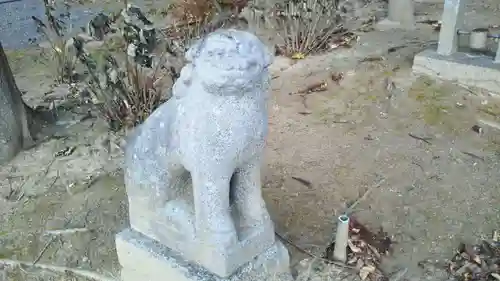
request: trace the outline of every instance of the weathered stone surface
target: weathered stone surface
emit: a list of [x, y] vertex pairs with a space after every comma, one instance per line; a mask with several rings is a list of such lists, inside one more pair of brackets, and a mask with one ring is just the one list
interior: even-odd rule
[[377, 24], [378, 29], [384, 30], [396, 28], [407, 29], [411, 29], [415, 28], [415, 11], [414, 4], [413, 0], [389, 0], [388, 7], [388, 17]]
[[441, 55], [450, 55], [457, 51], [459, 35], [457, 31], [463, 27], [464, 23], [465, 4], [466, 0], [446, 0], [444, 6], [444, 8], [441, 19], [442, 23], [439, 36], [439, 40], [437, 52]]
[[269, 79], [268, 67], [272, 62], [272, 56], [259, 39], [250, 33], [231, 29], [216, 31], [194, 44], [186, 54], [187, 63], [173, 88], [173, 98], [161, 106], [139, 127], [129, 139], [126, 150], [125, 182], [129, 199], [130, 219], [132, 228], [181, 253], [185, 259], [196, 262], [220, 276], [229, 276], [239, 267], [275, 244], [273, 226], [261, 194], [260, 163], [267, 130], [267, 111], [266, 104]]
[[31, 109], [22, 101], [21, 92], [18, 88], [5, 53], [1, 41], [0, 43], [0, 165], [9, 161], [17, 155], [23, 147], [32, 144], [32, 137], [30, 123], [32, 118]]
[[499, 40], [496, 53], [495, 58], [495, 63], [500, 63], [500, 42]]
[[414, 59], [413, 72], [417, 74], [423, 74], [449, 81], [455, 81], [461, 85], [479, 87], [495, 93], [500, 93], [500, 64], [494, 63], [493, 57], [482, 55], [474, 55], [458, 52], [448, 56], [439, 54], [434, 50], [429, 49], [417, 54]]
[[[133, 228], [163, 244], [173, 250], [182, 254], [183, 257], [193, 262], [198, 263], [207, 269], [223, 277], [229, 276], [238, 268], [273, 245], [274, 241], [274, 228], [270, 221], [265, 225], [261, 226], [248, 234], [239, 233], [238, 241], [232, 246], [228, 248], [222, 248], [216, 245], [209, 244], [197, 238], [195, 233], [194, 218], [191, 205], [184, 200], [171, 200], [166, 205], [162, 212], [155, 212], [148, 209], [147, 205], [139, 204], [136, 203], [130, 207], [130, 220]], [[238, 211], [233, 206], [231, 208], [234, 217]], [[189, 183], [188, 187], [192, 187]]]
[[127, 229], [117, 235], [116, 241], [116, 245], [120, 263], [123, 267], [121, 274], [122, 281], [136, 281], [140, 280], [155, 281], [251, 281], [259, 280], [280, 281], [289, 281], [293, 280], [289, 271], [289, 258], [288, 251], [279, 240], [265, 251], [257, 256], [237, 270], [232, 276], [225, 278], [217, 276], [198, 265], [191, 263], [183, 258], [182, 256], [159, 243], [131, 229]]

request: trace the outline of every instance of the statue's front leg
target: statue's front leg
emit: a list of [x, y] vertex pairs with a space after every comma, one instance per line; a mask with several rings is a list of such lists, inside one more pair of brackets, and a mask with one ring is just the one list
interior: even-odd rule
[[196, 235], [204, 241], [209, 243], [216, 247], [231, 248], [237, 241], [237, 235], [231, 214], [229, 201], [230, 179], [230, 175], [220, 175], [217, 173], [208, 173], [204, 170], [203, 173], [192, 173], [194, 199]]
[[237, 169], [233, 181], [233, 199], [239, 211], [240, 217], [240, 223], [243, 234], [251, 232], [256, 228], [270, 223], [270, 217], [262, 197], [261, 186], [260, 159], [256, 159], [248, 163]]

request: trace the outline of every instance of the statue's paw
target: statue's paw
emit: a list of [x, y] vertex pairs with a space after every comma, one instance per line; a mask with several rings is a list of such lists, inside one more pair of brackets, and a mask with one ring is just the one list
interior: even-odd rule
[[243, 238], [246, 237], [250, 236], [255, 233], [258, 232], [262, 231], [262, 230], [269, 225], [262, 220], [243, 220], [241, 224], [240, 225], [240, 233]]
[[230, 233], [232, 234], [228, 234], [216, 236], [214, 237], [214, 241], [218, 241], [219, 245], [223, 246], [225, 250], [226, 249], [232, 248], [237, 244], [238, 240], [236, 233]]
[[268, 213], [264, 208], [262, 211], [255, 211], [243, 213], [239, 220], [240, 222], [240, 228], [243, 229], [258, 229], [263, 227], [267, 227], [270, 223], [270, 217]]
[[152, 199], [154, 200], [150, 200], [149, 205], [151, 209], [157, 211], [155, 212], [160, 212], [165, 206], [165, 202], [162, 200], [158, 200]]
[[207, 237], [206, 242], [208, 242], [211, 246], [222, 249], [228, 249], [232, 248], [237, 244], [238, 240], [236, 232], [235, 231], [233, 232], [223, 232], [213, 233]]

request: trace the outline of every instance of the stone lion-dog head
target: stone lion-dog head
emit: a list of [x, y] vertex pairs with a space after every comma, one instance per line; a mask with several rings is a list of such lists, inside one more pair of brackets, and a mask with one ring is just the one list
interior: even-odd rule
[[[253, 91], [265, 91], [269, 81], [262, 81], [263, 77], [267, 78], [267, 68], [273, 62], [273, 57], [262, 42], [254, 35], [250, 33], [233, 29], [216, 31], [197, 41], [192, 45], [186, 53], [185, 58], [188, 63], [182, 70], [179, 79], [185, 85], [189, 85], [193, 80], [200, 82], [206, 91], [214, 94], [231, 95], [238, 95], [247, 94]], [[181, 94], [175, 91], [176, 87], [174, 87], [174, 95]]]

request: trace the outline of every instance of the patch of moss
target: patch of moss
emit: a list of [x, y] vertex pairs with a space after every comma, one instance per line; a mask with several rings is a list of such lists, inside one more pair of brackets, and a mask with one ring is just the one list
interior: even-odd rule
[[364, 99], [368, 101], [375, 102], [379, 100], [379, 97], [376, 95], [368, 95], [364, 96]]
[[431, 104], [426, 106], [423, 113], [423, 118], [426, 123], [430, 125], [435, 125], [442, 124], [449, 113], [450, 106], [440, 105], [435, 105]]
[[37, 61], [36, 57], [33, 57], [33, 55], [29, 53], [26, 49], [22, 49], [14, 50], [8, 49], [10, 50], [5, 50], [6, 55], [8, 59], [10, 67], [14, 74], [16, 74], [23, 70], [23, 66], [28, 65], [26, 64], [33, 65], [33, 63]]
[[17, 63], [21, 60], [23, 59], [23, 58], [26, 54], [25, 50], [19, 49], [21, 50], [5, 50], [5, 52], [10, 63], [13, 64]]
[[7, 259], [12, 257], [12, 253], [10, 251], [2, 249], [0, 249], [0, 259]]
[[493, 152], [495, 156], [500, 158], [500, 140], [494, 139], [489, 139], [484, 147], [485, 150], [488, 151]]
[[444, 86], [437, 83], [428, 77], [423, 76], [418, 78], [409, 90], [408, 96], [414, 99], [421, 104], [419, 115], [428, 125], [436, 125], [445, 123], [449, 115], [451, 108], [446, 102], [447, 94], [451, 93], [451, 90]]
[[335, 111], [331, 108], [325, 108], [325, 109], [318, 111], [313, 111], [313, 115], [321, 121], [321, 122], [326, 123], [330, 120], [334, 119], [340, 116], [340, 114], [333, 112]]
[[482, 105], [478, 107], [478, 110], [480, 113], [484, 113], [490, 116], [495, 118], [495, 119], [500, 117], [500, 105], [491, 103], [493, 104], [490, 104]]

